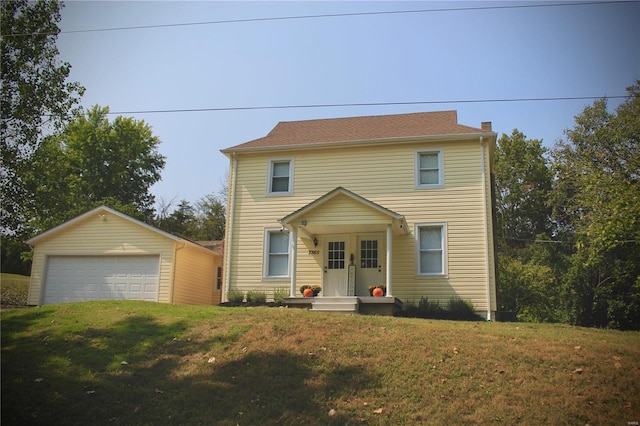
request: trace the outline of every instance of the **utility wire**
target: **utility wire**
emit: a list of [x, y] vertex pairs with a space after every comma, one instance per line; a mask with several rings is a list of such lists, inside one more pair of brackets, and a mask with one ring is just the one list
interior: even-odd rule
[[585, 6], [609, 4], [615, 4], [634, 3], [638, 0], [619, 0], [615, 1], [577, 2], [521, 5], [497, 6], [478, 6], [454, 8], [432, 9], [424, 9], [393, 11], [361, 12], [291, 16], [237, 19], [183, 23], [163, 24], [135, 26], [75, 30], [52, 32], [19, 33], [11, 34], [3, 34], [2, 37], [13, 37], [46, 35], [69, 34], [134, 30], [152, 29], [178, 27], [227, 24], [276, 21], [349, 17], [387, 15], [451, 12], [464, 11], [499, 10], [510, 9], [526, 9], [539, 8]]
[[[585, 100], [601, 99], [602, 96], [584, 96], [580, 97], [563, 97], [529, 98], [493, 99], [465, 100], [414, 101], [408, 102], [384, 102], [362, 103], [322, 104], [292, 105], [251, 106], [237, 107], [188, 108], [184, 109], [133, 110], [109, 112], [109, 115], [136, 114], [182, 113], [193, 112], [210, 112], [233, 111], [266, 110], [289, 109], [330, 108], [343, 107], [358, 107], [381, 106], [397, 106], [418, 105], [441, 104], [488, 103], [523, 102], [558, 101]], [[622, 99], [627, 98], [627, 95], [616, 95], [612, 96], [603, 96], [607, 99]]]

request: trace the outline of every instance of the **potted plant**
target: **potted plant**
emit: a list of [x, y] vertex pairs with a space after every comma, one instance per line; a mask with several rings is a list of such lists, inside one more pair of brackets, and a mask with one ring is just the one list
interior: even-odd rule
[[368, 287], [368, 289], [371, 297], [372, 296], [377, 297], [381, 297], [386, 295], [386, 286], [382, 285], [372, 285]]
[[300, 287], [300, 291], [304, 297], [314, 297], [318, 295], [321, 291], [321, 286], [317, 285], [304, 285]]
[[304, 297], [313, 297], [313, 291], [309, 285], [304, 285], [300, 287], [300, 291]]

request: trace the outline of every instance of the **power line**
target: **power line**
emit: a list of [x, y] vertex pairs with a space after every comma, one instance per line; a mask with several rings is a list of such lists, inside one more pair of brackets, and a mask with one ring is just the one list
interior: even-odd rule
[[553, 3], [526, 5], [461, 7], [457, 8], [403, 10], [399, 11], [387, 11], [365, 12], [342, 13], [275, 17], [253, 18], [181, 23], [148, 25], [105, 28], [78, 30], [62, 31], [57, 33], [53, 32], [20, 33], [12, 34], [3, 34], [2, 37], [12, 37], [45, 35], [68, 34], [133, 30], [153, 29], [192, 26], [230, 24], [260, 22], [293, 20], [334, 18], [347, 17], [407, 14], [476, 11], [490, 10], [521, 9], [584, 6], [611, 4], [635, 3], [638, 0], [619, 0], [615, 1], [578, 2], [562, 3]]
[[[603, 96], [582, 96], [580, 97], [562, 97], [528, 98], [494, 99], [462, 100], [417, 101], [397, 102], [348, 103], [324, 104], [288, 105], [244, 106], [245, 107], [222, 107], [200, 108], [170, 109], [118, 111], [109, 112], [110, 115], [135, 114], [183, 113], [194, 112], [211, 112], [234, 111], [267, 110], [290, 109], [331, 108], [344, 107], [396, 106], [422, 105], [441, 104], [490, 103], [521, 102], [540, 102], [582, 100], [588, 100], [601, 99]], [[606, 99], [622, 99], [627, 98], [627, 95], [616, 95], [612, 96], [605, 96]]]

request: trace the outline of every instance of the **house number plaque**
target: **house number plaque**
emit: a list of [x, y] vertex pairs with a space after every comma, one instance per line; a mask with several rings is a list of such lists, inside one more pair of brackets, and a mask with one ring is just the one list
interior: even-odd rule
[[309, 250], [308, 253], [308, 255], [318, 255], [320, 254], [320, 250]]

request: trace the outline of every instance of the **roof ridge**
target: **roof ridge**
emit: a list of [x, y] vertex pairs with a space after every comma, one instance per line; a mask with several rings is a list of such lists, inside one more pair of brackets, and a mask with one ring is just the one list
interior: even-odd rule
[[459, 124], [457, 117], [457, 110], [444, 110], [406, 113], [347, 117], [327, 118], [278, 122], [266, 136], [256, 139], [222, 150], [223, 154], [238, 150], [266, 149], [329, 144], [347, 144], [356, 142], [390, 140], [401, 140], [411, 138], [466, 135], [492, 133], [488, 130]]
[[283, 123], [292, 123], [315, 122], [326, 121], [353, 120], [369, 118], [397, 117], [402, 116], [436, 114], [454, 113], [456, 117], [456, 123], [457, 121], [457, 110], [444, 110], [442, 111], [431, 111], [417, 112], [405, 113], [383, 114], [362, 115], [357, 116], [341, 117], [328, 117], [322, 118], [301, 120], [279, 121], [276, 125]]

